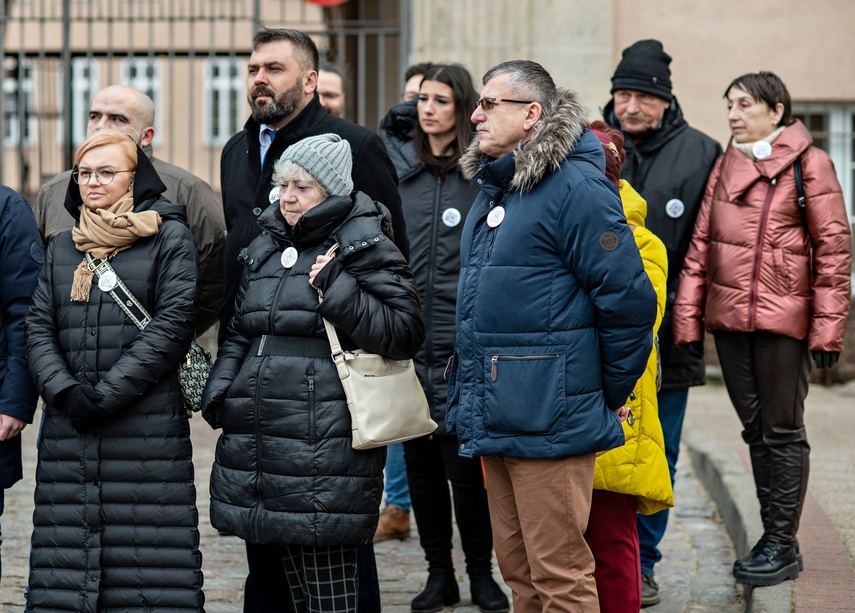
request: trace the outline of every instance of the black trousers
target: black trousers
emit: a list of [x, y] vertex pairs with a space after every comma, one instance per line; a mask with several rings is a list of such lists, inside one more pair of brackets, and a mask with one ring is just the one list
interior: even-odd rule
[[757, 496], [760, 503], [765, 536], [778, 542], [793, 543], [796, 536], [808, 483], [810, 450], [804, 424], [804, 401], [808, 391], [811, 366], [807, 342], [768, 332], [746, 333], [715, 331], [714, 336], [727, 391], [743, 425], [742, 437], [749, 446]]
[[[282, 563], [282, 553], [279, 544], [257, 544], [246, 542], [246, 549], [249, 572], [245, 584], [244, 613], [293, 613], [293, 605], [288, 583]], [[357, 545], [357, 566], [359, 578], [358, 601], [360, 613], [379, 613], [381, 609], [380, 590], [373, 544]]]
[[424, 551], [430, 573], [453, 573], [452, 550], [452, 499], [449, 489], [449, 481], [453, 495], [454, 515], [459, 530], [468, 575], [473, 576], [490, 576], [492, 560], [492, 535], [489, 512], [480, 459], [463, 458], [458, 455], [456, 437], [448, 435], [423, 437], [403, 443], [412, 507], [418, 527], [421, 545]]

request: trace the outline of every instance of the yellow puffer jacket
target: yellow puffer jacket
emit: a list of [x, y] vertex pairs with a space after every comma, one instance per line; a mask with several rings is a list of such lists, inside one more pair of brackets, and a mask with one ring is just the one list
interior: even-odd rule
[[[655, 347], [647, 363], [646, 370], [633, 389], [634, 398], [627, 400], [632, 416], [623, 423], [626, 444], [597, 456], [593, 488], [636, 496], [638, 500], [638, 511], [646, 515], [673, 506], [673, 495], [665, 452], [663, 435], [658, 413], [656, 381], [657, 377], [657, 357]], [[635, 228], [633, 233], [647, 273], [656, 292], [658, 310], [653, 332], [658, 332], [664, 312], [666, 297], [667, 259], [666, 248], [660, 239], [644, 227], [647, 211], [647, 202], [624, 180], [620, 180], [620, 191], [623, 207], [628, 223]]]

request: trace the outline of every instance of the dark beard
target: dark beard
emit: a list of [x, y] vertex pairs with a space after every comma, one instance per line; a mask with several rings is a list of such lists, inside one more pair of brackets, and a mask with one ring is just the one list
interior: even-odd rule
[[[283, 92], [277, 98], [273, 91], [261, 85], [252, 91], [248, 97], [248, 101], [251, 108], [253, 119], [260, 124], [273, 125], [281, 122], [291, 116], [297, 109], [303, 98], [303, 85], [299, 80], [293, 87]], [[255, 99], [260, 93], [271, 97], [271, 102], [259, 105]]]

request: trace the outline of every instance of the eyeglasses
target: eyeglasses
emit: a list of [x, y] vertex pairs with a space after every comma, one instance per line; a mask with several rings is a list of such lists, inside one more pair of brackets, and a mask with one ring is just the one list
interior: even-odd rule
[[504, 102], [522, 104], [530, 104], [535, 101], [528, 101], [509, 99], [490, 97], [482, 98], [477, 101], [476, 106], [481, 106], [484, 112], [490, 112], [498, 103]]
[[75, 182], [80, 185], [85, 185], [89, 184], [91, 177], [95, 176], [97, 182], [102, 185], [109, 185], [114, 179], [116, 174], [126, 172], [133, 172], [133, 170], [119, 170], [103, 169], [99, 171], [79, 170], [74, 171], [72, 175]]

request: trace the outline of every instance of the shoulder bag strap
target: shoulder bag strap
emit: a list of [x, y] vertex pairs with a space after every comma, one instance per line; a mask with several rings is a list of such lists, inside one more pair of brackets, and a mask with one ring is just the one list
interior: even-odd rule
[[[332, 355], [334, 360], [338, 365], [339, 359], [343, 353], [337, 333], [334, 326], [327, 320], [323, 318], [324, 325], [326, 330], [331, 349]], [[336, 242], [328, 249], [325, 255], [328, 257], [332, 256], [339, 247], [339, 244]], [[319, 289], [318, 292], [319, 303], [323, 303], [323, 292]]]
[[798, 204], [803, 209], [806, 205], [806, 199], [805, 195], [802, 170], [799, 155], [793, 163], [793, 168], [798, 198]]
[[150, 323], [151, 319], [150, 315], [143, 306], [130, 291], [113, 269], [113, 268], [106, 257], [97, 262], [88, 252], [85, 255], [89, 270], [95, 273], [99, 279], [106, 273], [111, 273], [115, 276], [116, 284], [109, 294], [141, 331]]

